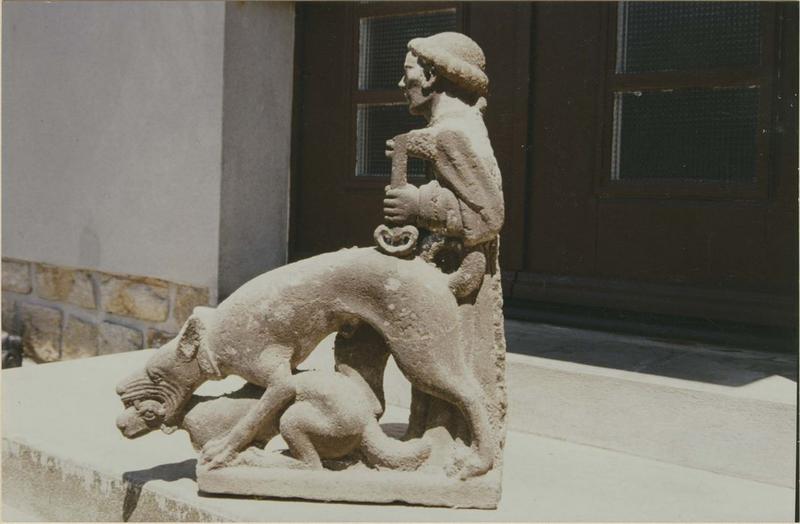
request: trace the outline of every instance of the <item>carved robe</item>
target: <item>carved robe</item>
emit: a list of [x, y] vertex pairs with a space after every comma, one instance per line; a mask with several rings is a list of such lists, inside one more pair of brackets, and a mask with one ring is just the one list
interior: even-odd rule
[[[482, 250], [486, 259], [486, 270], [477, 292], [460, 300], [462, 343], [466, 345], [467, 366], [471, 368], [482, 385], [497, 446], [496, 467], [500, 465], [505, 434], [506, 393], [505, 382], [505, 341], [502, 308], [501, 276], [498, 262], [499, 234], [504, 218], [504, 208], [501, 176], [481, 113], [474, 108], [468, 111], [446, 114], [430, 123], [427, 128], [410, 132], [407, 154], [427, 160], [432, 167], [435, 180], [419, 187], [419, 213], [417, 224], [423, 236], [429, 232], [457, 239], [464, 244], [463, 256], [474, 250]], [[408, 438], [426, 434], [440, 444], [439, 460], [447, 462], [453, 438], [469, 444], [469, 433], [462, 415], [453, 405], [413, 389]]]

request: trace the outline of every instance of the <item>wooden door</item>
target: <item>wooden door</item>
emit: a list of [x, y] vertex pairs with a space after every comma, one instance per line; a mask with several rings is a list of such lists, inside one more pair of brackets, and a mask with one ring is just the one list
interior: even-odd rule
[[[501, 255], [507, 268], [521, 269], [524, 228], [524, 196], [528, 101], [530, 13], [529, 4], [379, 3], [358, 4], [298, 4], [297, 77], [290, 241], [290, 257], [294, 260], [344, 247], [373, 245], [372, 232], [382, 221], [382, 199], [389, 175], [389, 162], [382, 160], [384, 141], [398, 133], [425, 126], [424, 119], [409, 116], [398, 86], [408, 39], [450, 29], [468, 34], [485, 50], [490, 87], [486, 122], [503, 175], [507, 212]], [[410, 182], [425, 182], [423, 165], [410, 166]]]
[[537, 4], [534, 19], [536, 60], [532, 75], [532, 158], [524, 269], [514, 277], [513, 296], [538, 301], [602, 306], [617, 309], [777, 325], [796, 325], [797, 257], [797, 6], [793, 4], [692, 3]]
[[[564, 304], [776, 326], [797, 325], [797, 4], [787, 3], [440, 3], [378, 3], [298, 4], [290, 248], [292, 260], [353, 245], [371, 245], [373, 229], [382, 221], [381, 204], [389, 169], [370, 154], [381, 154], [384, 139], [424, 123], [401, 119], [402, 106], [391, 124], [381, 124], [380, 112], [403, 101], [394, 85], [399, 78], [407, 31], [391, 45], [381, 39], [378, 51], [397, 55], [395, 79], [390, 64], [379, 64], [376, 82], [364, 77], [371, 22], [386, 29], [421, 25], [422, 31], [459, 30], [471, 36], [485, 50], [490, 87], [487, 126], [503, 176], [507, 212], [500, 251], [506, 300], [520, 304]], [[423, 180], [423, 167], [412, 168], [416, 183]], [[377, 121], [374, 133], [363, 131]]]

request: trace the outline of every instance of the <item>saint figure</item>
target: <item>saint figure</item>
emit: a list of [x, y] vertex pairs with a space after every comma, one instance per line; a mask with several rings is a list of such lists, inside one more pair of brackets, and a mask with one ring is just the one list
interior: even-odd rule
[[[444, 249], [432, 260], [446, 272], [455, 272], [467, 260], [471, 260], [472, 283], [454, 289], [459, 302], [462, 336], [470, 366], [481, 381], [498, 450], [495, 467], [499, 466], [505, 432], [504, 416], [506, 409], [505, 373], [505, 344], [502, 309], [502, 294], [498, 261], [499, 234], [504, 218], [504, 209], [501, 176], [483, 119], [488, 85], [483, 52], [475, 42], [463, 34], [447, 32], [410, 41], [399, 86], [403, 91], [412, 114], [423, 116], [429, 122], [425, 128], [409, 132], [406, 139], [406, 155], [426, 160], [434, 180], [417, 187], [410, 184], [387, 189], [384, 201], [384, 218], [387, 224], [396, 226], [413, 225], [420, 229], [420, 251], [437, 242], [455, 243], [459, 249]], [[461, 414], [450, 404], [413, 389], [408, 437], [428, 436], [445, 448], [457, 438], [468, 445], [469, 436]], [[391, 139], [387, 143], [387, 156], [393, 156], [395, 143]], [[446, 461], [447, 450], [440, 449], [442, 460]]]

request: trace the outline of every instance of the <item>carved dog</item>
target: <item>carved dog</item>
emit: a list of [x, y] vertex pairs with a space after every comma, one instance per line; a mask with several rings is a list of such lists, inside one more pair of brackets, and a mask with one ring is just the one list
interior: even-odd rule
[[[301, 372], [293, 376], [296, 398], [274, 423], [262, 425], [251, 444], [233, 463], [257, 466], [322, 469], [322, 459], [339, 459], [355, 453], [369, 466], [403, 470], [415, 470], [430, 456], [430, 444], [418, 438], [405, 442], [387, 437], [376, 420], [383, 412], [382, 405], [361, 375], [348, 365], [337, 365], [337, 371], [315, 371]], [[185, 415], [177, 421], [177, 428], [186, 431], [194, 448], [199, 450], [210, 441], [223, 435], [254, 406], [265, 390], [251, 384], [247, 384], [235, 392], [219, 397], [192, 396], [187, 404]], [[159, 428], [164, 414], [153, 400], [144, 400], [124, 412], [117, 420], [118, 427], [134, 438]], [[280, 433], [285, 441], [294, 460], [275, 453], [263, 453], [260, 449]]]
[[459, 472], [461, 479], [483, 474], [492, 468], [495, 448], [482, 389], [466, 363], [460, 331], [458, 305], [448, 286], [448, 275], [419, 259], [405, 260], [381, 254], [373, 248], [353, 248], [309, 258], [268, 272], [246, 283], [214, 309], [197, 307], [176, 338], [157, 350], [143, 370], [135, 374], [116, 388], [128, 410], [136, 410], [136, 402], [152, 401], [162, 413], [158, 418], [166, 426], [174, 425], [191, 395], [204, 381], [234, 374], [266, 389], [263, 395], [226, 435], [205, 444], [200, 461], [209, 469], [229, 464], [240, 450], [248, 446], [263, 425], [273, 423], [296, 395], [291, 373], [329, 333], [350, 331], [364, 322], [380, 334], [402, 373], [418, 389], [456, 405], [464, 415], [472, 436], [472, 457], [463, 463]]

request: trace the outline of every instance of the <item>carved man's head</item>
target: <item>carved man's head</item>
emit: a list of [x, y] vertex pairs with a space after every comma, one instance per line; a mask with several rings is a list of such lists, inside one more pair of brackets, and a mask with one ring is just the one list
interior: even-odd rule
[[485, 73], [485, 58], [481, 49], [472, 39], [460, 33], [444, 32], [429, 37], [412, 39], [409, 44], [404, 66], [404, 74], [398, 85], [404, 91], [411, 114], [424, 114], [436, 93], [446, 92], [463, 100], [471, 105], [488, 92], [488, 78]]

